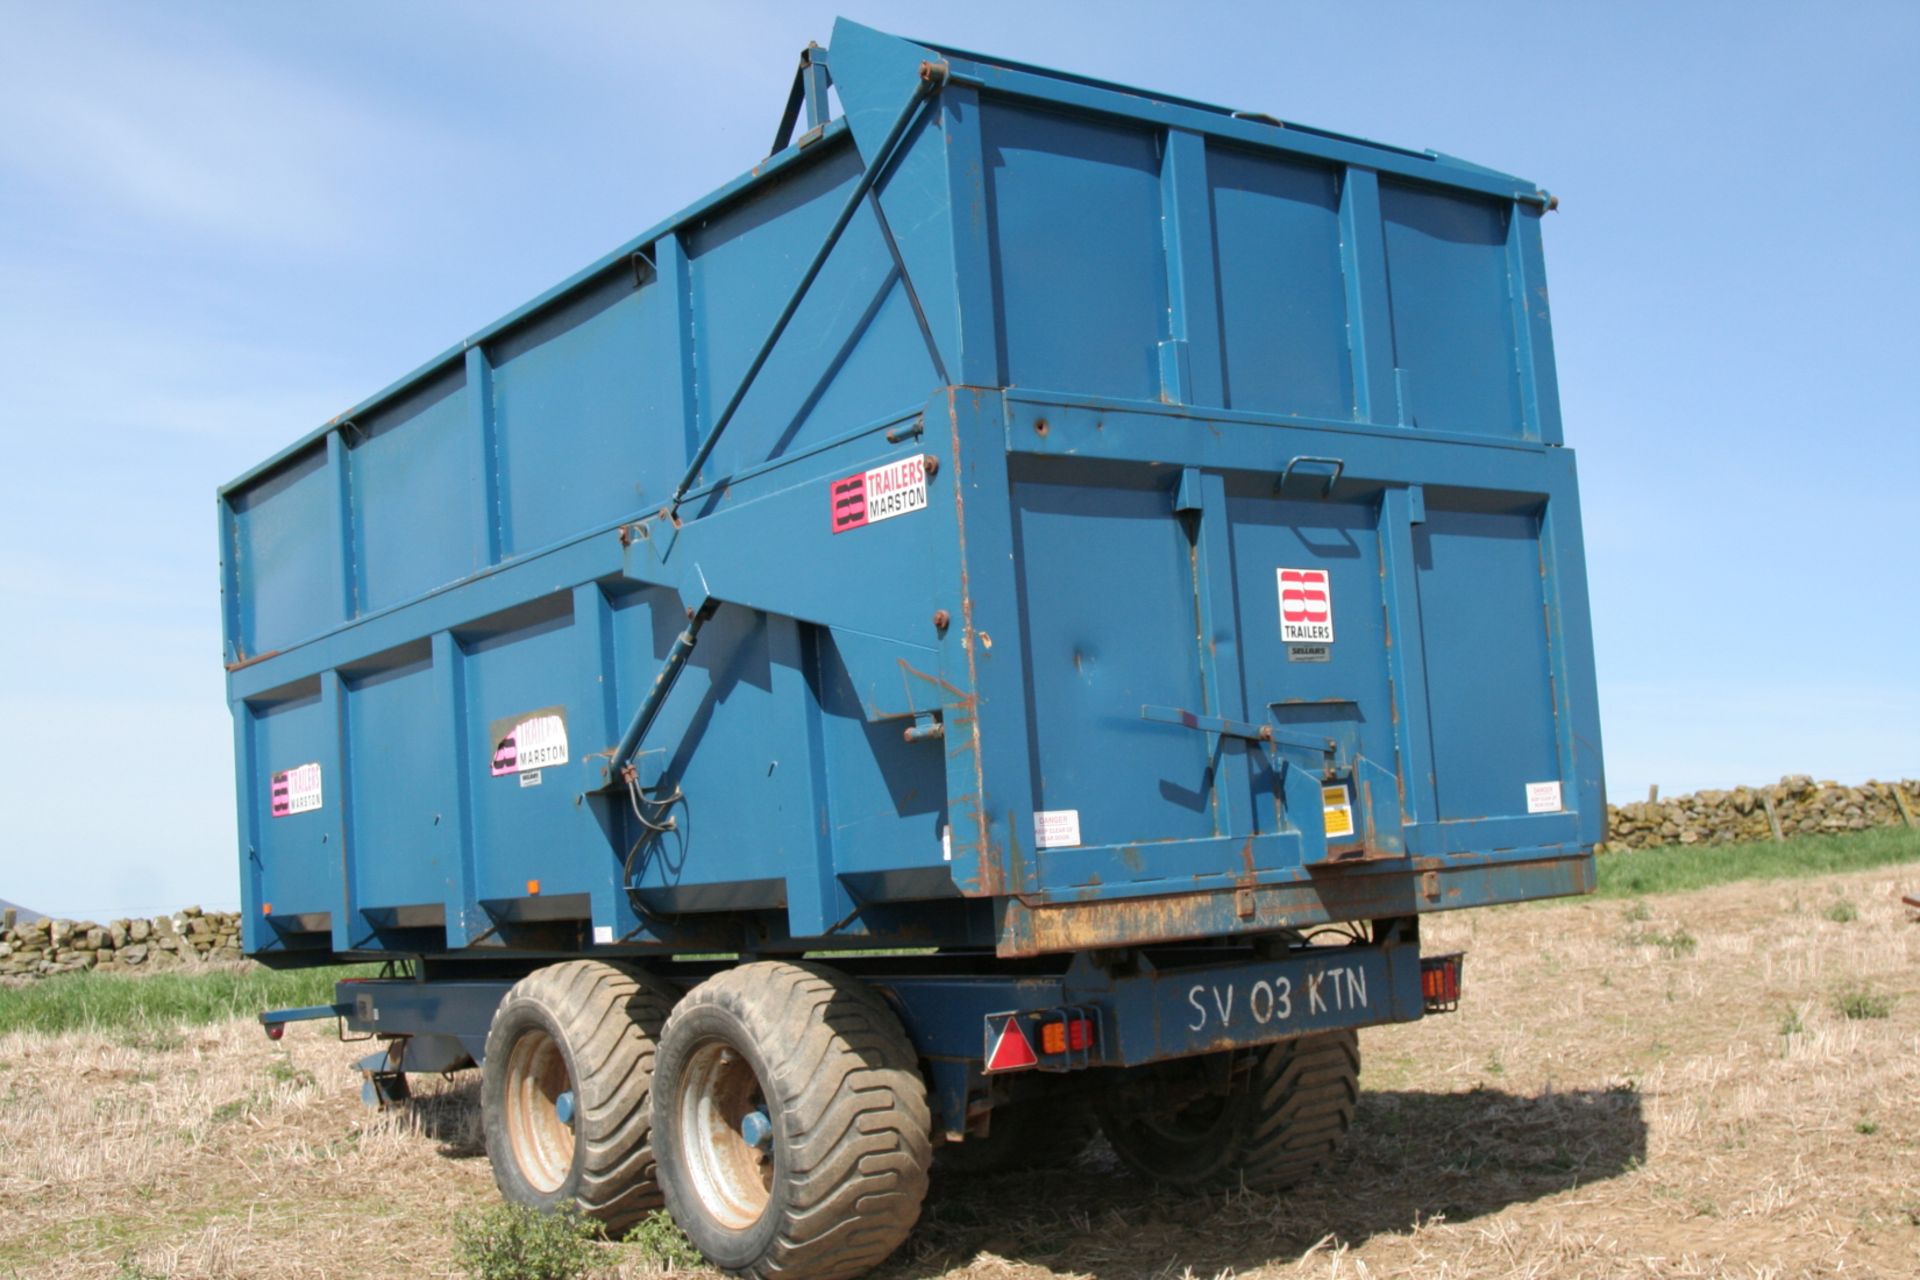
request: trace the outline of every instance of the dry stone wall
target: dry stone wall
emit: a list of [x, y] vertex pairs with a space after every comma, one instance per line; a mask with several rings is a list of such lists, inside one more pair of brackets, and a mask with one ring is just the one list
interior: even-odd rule
[[44, 918], [21, 924], [12, 908], [0, 913], [0, 977], [30, 977], [84, 970], [124, 972], [199, 964], [218, 959], [240, 959], [239, 918], [235, 913], [207, 912], [192, 906], [172, 916], [115, 920], [108, 924]]
[[1768, 786], [1713, 790], [1642, 802], [1608, 806], [1608, 840], [1602, 852], [1676, 845], [1719, 844], [1780, 839], [1809, 834], [1835, 834], [1888, 826], [1920, 827], [1920, 781], [1868, 782], [1851, 786], [1795, 774]]

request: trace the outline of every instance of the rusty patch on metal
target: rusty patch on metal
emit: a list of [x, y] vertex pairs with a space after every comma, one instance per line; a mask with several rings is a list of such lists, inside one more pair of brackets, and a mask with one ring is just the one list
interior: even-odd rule
[[225, 666], [225, 670], [230, 673], [235, 672], [280, 655], [284, 651], [276, 649], [248, 657], [244, 657]]
[[[973, 607], [969, 573], [965, 486], [956, 482], [953, 487], [960, 584], [960, 610], [963, 645], [969, 685], [974, 692], [964, 697], [969, 715], [954, 718], [954, 728], [966, 730], [961, 742], [972, 747], [975, 788], [971, 795], [974, 837], [970, 844], [976, 856], [975, 892], [984, 896], [998, 896], [1006, 891], [1005, 873], [992, 843], [990, 822], [978, 803], [985, 790], [977, 700], [978, 680], [975, 655], [970, 640], [973, 628]], [[951, 453], [957, 476], [963, 475], [963, 455], [954, 387], [947, 390]]]

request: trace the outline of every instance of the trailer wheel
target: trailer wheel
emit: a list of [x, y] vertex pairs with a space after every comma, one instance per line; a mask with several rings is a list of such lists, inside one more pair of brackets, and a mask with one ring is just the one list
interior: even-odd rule
[[1359, 1052], [1356, 1032], [1347, 1029], [1302, 1036], [1255, 1049], [1237, 1051], [1236, 1086], [1229, 1094], [1197, 1092], [1166, 1106], [1145, 1110], [1119, 1102], [1103, 1102], [1098, 1109], [1102, 1129], [1119, 1158], [1142, 1176], [1183, 1189], [1238, 1187], [1269, 1191], [1293, 1185], [1325, 1166], [1343, 1143], [1352, 1121], [1357, 1095]]
[[696, 987], [675, 1009], [661, 1040], [653, 1102], [661, 1187], [673, 1219], [713, 1264], [740, 1275], [789, 1280], [838, 1280], [865, 1272], [885, 1259], [906, 1237], [918, 1217], [928, 1182], [932, 1122], [915, 1052], [893, 1011], [875, 991], [822, 965], [761, 961], [735, 967]]
[[489, 1032], [482, 1075], [482, 1113], [485, 1143], [498, 1187], [508, 1201], [547, 1211], [572, 1203], [616, 1236], [663, 1202], [655, 1179], [649, 1098], [659, 1036], [678, 993], [666, 983], [640, 971], [606, 962], [581, 960], [547, 966], [516, 983], [495, 1012]]

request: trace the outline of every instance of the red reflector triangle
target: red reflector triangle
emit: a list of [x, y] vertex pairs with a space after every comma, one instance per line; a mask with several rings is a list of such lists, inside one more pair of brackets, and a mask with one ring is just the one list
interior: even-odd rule
[[1037, 1055], [1020, 1027], [1018, 1018], [1009, 1018], [997, 1040], [986, 1064], [986, 1071], [1002, 1071], [1035, 1066], [1038, 1062]]

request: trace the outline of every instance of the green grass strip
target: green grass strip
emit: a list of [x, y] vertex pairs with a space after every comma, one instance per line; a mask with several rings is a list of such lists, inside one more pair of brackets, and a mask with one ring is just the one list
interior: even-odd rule
[[1920, 861], [1920, 830], [1890, 827], [1829, 835], [1796, 836], [1781, 842], [1678, 846], [1604, 854], [1598, 858], [1598, 897], [1619, 898], [1685, 891], [1744, 880], [1796, 878], [1857, 871]]
[[335, 982], [342, 978], [374, 976], [378, 966], [358, 965], [279, 971], [256, 967], [130, 976], [86, 972], [58, 975], [0, 991], [0, 1034], [21, 1030], [55, 1034], [76, 1030], [111, 1031], [154, 1031], [182, 1026], [211, 1024], [272, 1009], [332, 1003]]

